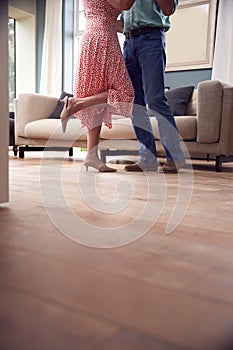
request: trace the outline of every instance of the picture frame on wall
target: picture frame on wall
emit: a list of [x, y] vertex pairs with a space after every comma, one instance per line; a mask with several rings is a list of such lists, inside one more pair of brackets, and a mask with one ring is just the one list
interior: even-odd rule
[[179, 0], [179, 4], [174, 14], [170, 17], [171, 25], [171, 29], [166, 34], [166, 52], [167, 58], [166, 71], [173, 71], [212, 68], [213, 61], [214, 43], [216, 22], [217, 0]]

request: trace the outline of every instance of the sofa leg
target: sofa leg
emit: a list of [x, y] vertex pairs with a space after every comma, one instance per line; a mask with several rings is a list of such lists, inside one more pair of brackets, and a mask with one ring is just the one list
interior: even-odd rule
[[15, 145], [14, 144], [13, 149], [14, 156], [17, 156], [18, 150], [17, 146]]
[[24, 147], [19, 147], [19, 158], [24, 158]]
[[73, 147], [69, 148], [69, 156], [72, 157], [73, 155], [73, 148], [71, 148]]
[[216, 172], [221, 172], [222, 170], [222, 161], [221, 156], [216, 156], [215, 168]]
[[100, 157], [103, 162], [106, 163], [106, 152], [103, 150], [101, 150], [100, 153]]

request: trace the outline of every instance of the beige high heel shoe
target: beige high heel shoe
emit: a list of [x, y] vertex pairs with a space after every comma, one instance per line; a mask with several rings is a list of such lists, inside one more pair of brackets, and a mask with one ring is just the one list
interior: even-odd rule
[[98, 159], [91, 159], [84, 162], [84, 166], [86, 167], [86, 171], [88, 171], [88, 168], [89, 166], [94, 168], [98, 170], [100, 172], [116, 172], [117, 170], [117, 169], [109, 167], [100, 160]]

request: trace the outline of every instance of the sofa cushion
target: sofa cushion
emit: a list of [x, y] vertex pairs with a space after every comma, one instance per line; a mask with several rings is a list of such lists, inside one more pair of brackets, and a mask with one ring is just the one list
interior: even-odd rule
[[54, 110], [49, 116], [48, 118], [51, 119], [59, 119], [60, 117], [60, 115], [64, 106], [64, 103], [59, 100], [57, 103], [57, 104]]
[[[116, 139], [121, 140], [127, 139], [136, 140], [136, 136], [134, 130], [132, 126], [132, 122], [130, 118], [120, 118], [122, 119], [113, 120], [113, 125], [111, 130], [105, 126], [102, 127], [101, 136], [102, 139], [108, 139], [112, 140]], [[180, 116], [175, 118], [176, 122], [181, 138], [185, 140], [191, 141], [196, 139], [197, 129], [197, 118], [194, 116]], [[155, 116], [150, 118], [155, 139], [159, 139], [159, 135], [157, 123]]]
[[185, 114], [186, 115], [190, 116], [194, 116], [197, 115], [197, 89], [194, 89], [192, 93], [188, 103], [186, 107]]
[[28, 123], [25, 127], [24, 133], [27, 138], [38, 139], [46, 139], [71, 141], [80, 140], [86, 140], [86, 135], [87, 131], [86, 128], [82, 127], [80, 120], [76, 118], [71, 118], [67, 124], [66, 132], [64, 134], [61, 127], [61, 121], [57, 119], [43, 119], [31, 122]]
[[[175, 119], [179, 134], [181, 139], [187, 141], [191, 141], [196, 139], [197, 131], [197, 118], [194, 116], [178, 116], [180, 117], [175, 117]], [[157, 122], [155, 118], [151, 118], [152, 129], [156, 139], [160, 140]]]
[[101, 131], [101, 135], [100, 135], [102, 139], [129, 139], [136, 140], [136, 136], [134, 130], [132, 126], [132, 122], [131, 118], [120, 118], [118, 117], [117, 119], [113, 119], [112, 122], [112, 129], [110, 129], [104, 125], [103, 126]]
[[197, 134], [197, 120], [196, 116], [178, 116], [180, 117], [175, 117], [176, 124], [180, 135], [183, 140], [186, 141], [192, 141], [196, 140]]
[[65, 98], [66, 96], [69, 97], [73, 97], [73, 94], [63, 91], [62, 91], [60, 96], [59, 99], [61, 100]]
[[186, 108], [191, 96], [194, 89], [194, 86], [185, 86], [187, 87], [182, 87], [166, 91], [165, 94], [168, 100], [168, 102], [171, 108], [174, 115], [175, 116], [184, 116]]

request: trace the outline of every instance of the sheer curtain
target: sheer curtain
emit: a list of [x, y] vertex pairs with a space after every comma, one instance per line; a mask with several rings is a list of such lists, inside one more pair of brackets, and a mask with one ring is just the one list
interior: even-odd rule
[[46, 2], [45, 25], [43, 46], [42, 61], [41, 72], [40, 93], [43, 94], [56, 96], [60, 97], [62, 82], [62, 0], [47, 0]]
[[213, 66], [212, 75], [212, 79], [220, 80], [229, 84], [233, 85], [233, 16], [233, 0], [219, 0], [219, 5], [217, 25], [216, 38]]

